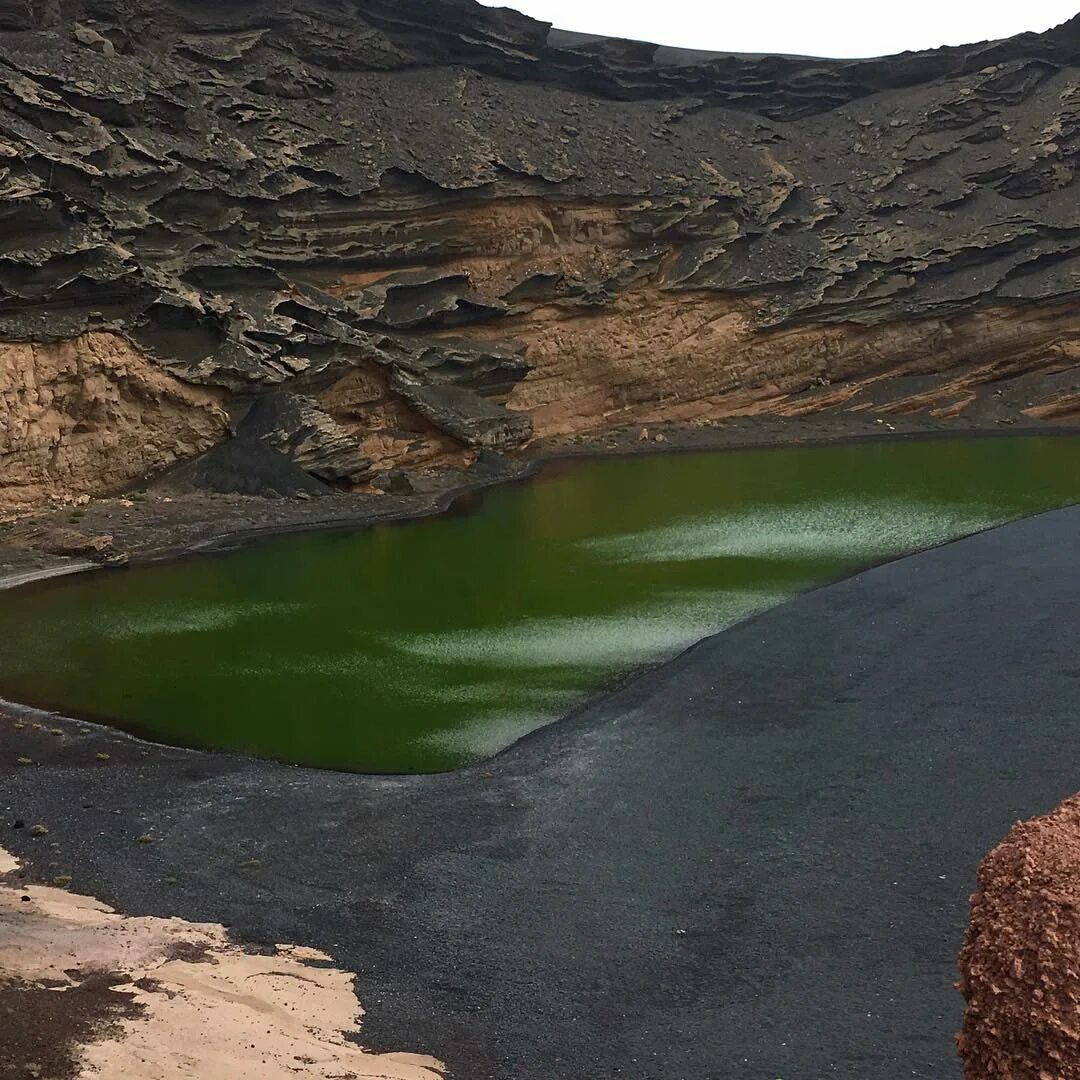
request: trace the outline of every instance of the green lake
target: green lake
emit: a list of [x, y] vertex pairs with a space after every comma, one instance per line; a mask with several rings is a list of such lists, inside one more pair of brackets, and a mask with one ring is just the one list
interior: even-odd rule
[[239, 750], [305, 764], [371, 772], [440, 772], [485, 758], [560, 715], [623, 672], [668, 658], [701, 637], [855, 568], [1080, 499], [1080, 439], [1059, 436], [937, 440], [615, 458], [562, 464], [529, 481], [498, 488], [451, 514], [410, 524], [265, 539], [235, 552], [71, 577], [0, 593], [0, 694], [10, 699], [109, 722], [160, 741]]

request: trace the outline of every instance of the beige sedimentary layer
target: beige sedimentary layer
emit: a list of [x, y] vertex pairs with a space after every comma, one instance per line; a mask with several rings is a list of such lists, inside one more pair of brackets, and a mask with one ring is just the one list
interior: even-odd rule
[[[511, 392], [509, 407], [529, 412], [538, 436], [591, 431], [627, 422], [690, 421], [753, 414], [794, 415], [844, 406], [876, 380], [910, 375], [942, 375], [941, 387], [882, 407], [878, 411], [956, 410], [957, 400], [965, 402], [973, 387], [1026, 372], [1064, 370], [1080, 362], [1080, 305], [990, 307], [962, 314], [871, 325], [844, 324], [800, 326], [762, 333], [753, 326], [757, 300], [716, 294], [681, 294], [651, 289], [618, 297], [610, 307], [591, 313], [572, 313], [546, 306], [500, 324], [497, 336], [521, 343], [534, 370]], [[495, 327], [471, 328], [473, 337], [495, 336]]]
[[[124, 996], [137, 1014], [103, 1026], [98, 1038], [77, 1049], [80, 1077], [97, 1080], [293, 1080], [297, 1077], [394, 1080], [438, 1080], [444, 1067], [430, 1056], [405, 1053], [375, 1054], [347, 1041], [362, 1012], [353, 990], [354, 974], [325, 965], [331, 958], [310, 948], [279, 946], [274, 955], [251, 955], [229, 941], [222, 926], [119, 914], [93, 898], [78, 896], [58, 888], [6, 885], [0, 880], [0, 986], [51, 987], [56, 994], [77, 993], [77, 985], [98, 972], [110, 976], [111, 991]], [[16, 870], [16, 861], [0, 848], [0, 875]], [[43, 1041], [53, 1033], [41, 1031]]]
[[342, 428], [354, 437], [375, 471], [394, 468], [463, 467], [471, 463], [476, 456], [420, 416], [389, 388], [387, 376], [372, 365], [358, 365], [319, 395], [319, 403]]
[[162, 470], [177, 461], [194, 456], [220, 440], [228, 430], [228, 420], [215, 392], [183, 384], [116, 334], [95, 331], [70, 341], [44, 344], [0, 342], [0, 505], [31, 504], [83, 494], [93, 495], [108, 492]]
[[[885, 414], [921, 412], [943, 418], [960, 415], [975, 402], [982, 387], [1005, 380], [1066, 372], [1080, 365], [1080, 304], [999, 306], [935, 317], [882, 323], [811, 325], [761, 331], [755, 321], [761, 298], [704, 292], [677, 293], [653, 283], [620, 295], [605, 308], [580, 310], [545, 303], [523, 314], [448, 331], [446, 335], [522, 346], [532, 372], [510, 392], [508, 407], [530, 414], [537, 437], [600, 431], [627, 424], [673, 421], [694, 423], [748, 415], [796, 416], [832, 410]], [[116, 335], [96, 331], [72, 341], [48, 345], [0, 344], [0, 506], [27, 505], [111, 492], [208, 448], [228, 435], [228, 420], [215, 391], [181, 383]], [[419, 415], [390, 390], [385, 372], [360, 364], [320, 394], [319, 403], [377, 469], [467, 466], [474, 455]], [[1071, 419], [1080, 409], [1078, 388], [1063, 374], [1049, 391], [1032, 385], [1026, 414], [1034, 419]], [[571, 249], [574, 260], [606, 258], [610, 252], [594, 238]], [[897, 389], [908, 376], [923, 379], [915, 390]], [[519, 257], [507, 257], [517, 276]]]

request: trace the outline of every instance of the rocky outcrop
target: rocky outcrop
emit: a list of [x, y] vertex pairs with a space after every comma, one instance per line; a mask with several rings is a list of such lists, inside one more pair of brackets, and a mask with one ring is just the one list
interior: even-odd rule
[[[235, 0], [194, 8], [172, 0], [0, 0], [0, 339], [43, 346], [109, 334], [180, 395], [224, 404], [236, 418], [264, 395], [284, 392], [305, 403], [299, 425], [259, 436], [327, 481], [361, 487], [378, 471], [465, 464], [481, 448], [513, 449], [535, 435], [597, 430], [625, 421], [714, 418], [749, 412], [862, 407], [964, 413], [1008, 381], [1019, 380], [1031, 418], [1055, 419], [1076, 413], [1080, 213], [1074, 177], [1080, 146], [1080, 17], [1044, 35], [877, 60], [836, 61], [689, 52], [559, 32], [526, 17], [460, 0], [360, 0], [352, 5]], [[115, 485], [226, 436], [223, 425], [135, 459], [63, 461], [43, 481], [15, 434], [0, 483], [3, 501]], [[30, 433], [33, 418], [20, 398], [9, 423]]]
[[295, 462], [304, 471], [312, 476], [329, 482], [344, 481], [360, 481], [368, 474], [371, 462], [362, 452], [359, 442], [351, 433], [341, 427], [312, 399], [280, 390], [261, 397], [252, 405], [239, 428], [240, 435], [266, 441]]
[[130, 343], [109, 332], [90, 332], [72, 341], [53, 343], [0, 343], [0, 491], [9, 502], [34, 503], [54, 496], [104, 493], [145, 478], [220, 441], [227, 432], [227, 417], [214, 391], [185, 384], [139, 353]]
[[971, 921], [959, 963], [962, 978], [958, 985], [967, 1002], [963, 1029], [958, 1041], [968, 1080], [1077, 1080], [1080, 1076], [1080, 850], [1080, 798], [1068, 799], [1051, 814], [1015, 825], [1003, 842], [986, 857], [979, 870], [977, 890], [971, 899]]
[[1055, 416], [1074, 415], [1077, 406], [1061, 399], [1080, 383], [1080, 303], [977, 307], [971, 311], [874, 323], [792, 325], [765, 331], [754, 328], [756, 301], [697, 292], [675, 302], [658, 290], [621, 296], [602, 312], [568, 319], [549, 311], [532, 312], [513, 329], [534, 363], [533, 373], [511, 393], [510, 406], [526, 411], [539, 435], [589, 431], [598, 425], [677, 420], [689, 421], [758, 414], [793, 416], [839, 408], [878, 415], [924, 411], [939, 416], [955, 415], [1008, 382], [1027, 380], [1029, 415], [1055, 409]]

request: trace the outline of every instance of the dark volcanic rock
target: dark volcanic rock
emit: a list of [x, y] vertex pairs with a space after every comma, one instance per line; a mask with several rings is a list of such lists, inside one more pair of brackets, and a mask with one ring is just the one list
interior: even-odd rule
[[238, 428], [238, 434], [263, 440], [286, 455], [312, 476], [331, 482], [346, 480], [361, 481], [369, 474], [371, 462], [364, 454], [356, 438], [341, 427], [311, 399], [286, 392], [275, 392], [257, 399]]
[[[1074, 301], [1080, 281], [1080, 208], [1074, 180], [1080, 144], [1080, 18], [1042, 35], [881, 59], [845, 61], [689, 52], [555, 31], [524, 16], [459, 0], [360, 0], [355, 5], [248, 0], [193, 6], [174, 0], [70, 0], [0, 3], [0, 342], [55, 342], [105, 330], [123, 335], [179, 381], [245, 399], [281, 387], [313, 399], [356, 369], [383, 379], [379, 467], [414, 466], [423, 434], [425, 464], [460, 449], [659, 418], [689, 419], [793, 408], [871, 407], [860, 390], [791, 403], [789, 396], [867, 376], [950, 373], [948, 394], [898, 406], [960, 412], [988, 385], [972, 349], [952, 350], [958, 319], [991, 312], [959, 337], [1013, 358], [1014, 374], [1075, 367], [1080, 317], [1075, 311], [1018, 339], [1001, 311]], [[352, 482], [364, 471], [335, 450], [296, 452], [297, 432], [284, 431], [275, 443], [338, 481]], [[1044, 415], [1069, 413], [1077, 387], [1057, 382], [1032, 395]], [[369, 415], [344, 433], [366, 447]], [[34, 444], [31, 469], [49, 461], [52, 445]]]
[[238, 436], [213, 448], [197, 459], [178, 466], [160, 480], [157, 485], [160, 489], [181, 492], [189, 491], [274, 497], [318, 496], [329, 493], [329, 487], [306, 472], [292, 460], [260, 439]]
[[504, 449], [520, 444], [531, 435], [531, 427], [528, 417], [521, 413], [515, 413], [453, 384], [425, 384], [405, 374], [398, 374], [392, 385], [422, 415], [470, 447], [494, 449]]

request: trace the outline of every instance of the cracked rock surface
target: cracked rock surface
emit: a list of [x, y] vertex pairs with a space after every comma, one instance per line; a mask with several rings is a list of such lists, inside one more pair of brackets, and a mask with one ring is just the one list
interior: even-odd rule
[[1047, 815], [1015, 824], [1005, 839], [986, 856], [979, 869], [977, 889], [971, 899], [971, 921], [959, 960], [961, 979], [958, 986], [966, 1001], [964, 1024], [958, 1042], [968, 1080], [982, 1080], [989, 1077], [1074, 1080], [1080, 1076], [1080, 1035], [1075, 1020], [1080, 997], [1080, 916], [1080, 796], [1073, 796]]
[[[859, 62], [690, 52], [561, 32], [508, 10], [485, 9], [467, 0], [315, 0], [301, 8], [275, 0], [0, 0], [0, 393], [8, 410], [1, 432], [0, 500], [11, 503], [114, 490], [205, 451], [259, 418], [259, 438], [320, 480], [357, 490], [379, 471], [467, 465], [480, 449], [512, 450], [534, 437], [600, 430], [622, 423], [853, 409], [956, 415], [983, 402], [1004, 381], [1021, 379], [1029, 417], [1059, 420], [1080, 410], [1080, 209], [1074, 178], [1080, 143], [1080, 17], [1043, 35]], [[65, 365], [26, 359], [26, 347], [99, 355], [103, 339], [123, 355], [97, 372], [90, 403], [70, 393]], [[77, 454], [56, 437], [64, 430], [79, 434]]]

